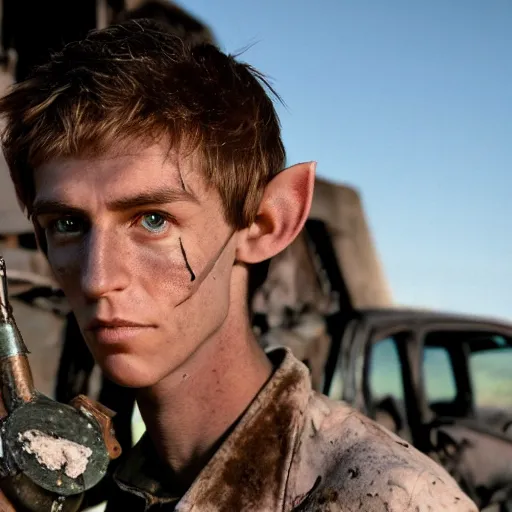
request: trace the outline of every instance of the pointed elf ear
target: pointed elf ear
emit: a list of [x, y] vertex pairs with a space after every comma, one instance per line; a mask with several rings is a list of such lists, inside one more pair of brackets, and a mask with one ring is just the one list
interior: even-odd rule
[[255, 221], [245, 231], [240, 234], [237, 250], [237, 260], [249, 264], [257, 263], [268, 259], [276, 255], [292, 243], [303, 227], [308, 217], [310, 211], [315, 180], [316, 162], [296, 164], [280, 172], [266, 186]]

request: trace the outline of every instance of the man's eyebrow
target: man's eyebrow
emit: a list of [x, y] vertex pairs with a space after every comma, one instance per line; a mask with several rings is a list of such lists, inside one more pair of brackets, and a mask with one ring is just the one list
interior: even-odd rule
[[143, 206], [156, 205], [160, 205], [182, 201], [199, 203], [195, 195], [188, 191], [180, 189], [158, 189], [160, 190], [142, 192], [135, 195], [117, 199], [107, 203], [107, 208], [112, 211], [119, 211], [131, 209]]
[[85, 211], [81, 208], [73, 207], [63, 201], [50, 199], [36, 199], [33, 204], [30, 213], [30, 218], [36, 218], [41, 215], [54, 214], [60, 213], [61, 214], [65, 213], [69, 215], [85, 215]]
[[[159, 190], [143, 192], [134, 195], [116, 199], [107, 203], [108, 210], [113, 211], [120, 211], [132, 209], [144, 206], [157, 205], [162, 205], [174, 202], [183, 201], [199, 202], [195, 195], [188, 191], [175, 189], [159, 189]], [[34, 201], [31, 213], [31, 217], [35, 218], [45, 214], [53, 214], [86, 215], [86, 211], [81, 208], [74, 207], [60, 200], [48, 199], [41, 198]]]

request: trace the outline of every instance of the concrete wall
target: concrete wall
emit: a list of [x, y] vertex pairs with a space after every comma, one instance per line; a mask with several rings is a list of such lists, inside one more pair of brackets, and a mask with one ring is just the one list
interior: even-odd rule
[[311, 213], [311, 217], [320, 219], [327, 223], [337, 253], [339, 266], [354, 306], [359, 308], [388, 307], [393, 304], [392, 293], [368, 224], [361, 197], [357, 190], [349, 186], [336, 184], [323, 179], [317, 179]]

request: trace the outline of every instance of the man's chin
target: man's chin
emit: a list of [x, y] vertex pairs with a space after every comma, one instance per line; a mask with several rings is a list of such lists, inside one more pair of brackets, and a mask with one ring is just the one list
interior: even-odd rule
[[135, 388], [145, 388], [150, 387], [160, 381], [163, 376], [158, 374], [154, 366], [147, 364], [143, 364], [138, 358], [125, 354], [118, 354], [114, 355], [110, 355], [102, 360], [98, 360], [100, 367], [107, 378], [122, 387]]

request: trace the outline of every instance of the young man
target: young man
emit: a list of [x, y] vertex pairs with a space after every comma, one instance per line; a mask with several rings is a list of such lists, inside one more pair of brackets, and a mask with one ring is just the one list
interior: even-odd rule
[[277, 116], [261, 75], [210, 45], [191, 47], [148, 22], [131, 22], [91, 34], [86, 40], [70, 45], [0, 102], [0, 111], [6, 120], [3, 146], [18, 196], [33, 221], [42, 248], [71, 305], [92, 354], [106, 375], [118, 384], [137, 389], [138, 402], [148, 433], [114, 473], [117, 489], [106, 510], [249, 511], [333, 510], [398, 511], [432, 510], [473, 511], [477, 509], [440, 466], [354, 410], [312, 392], [307, 370], [288, 350], [274, 350], [267, 358], [252, 333], [247, 305], [249, 266], [275, 256], [294, 240], [309, 214], [316, 164], [302, 163], [283, 170], [285, 157]]

